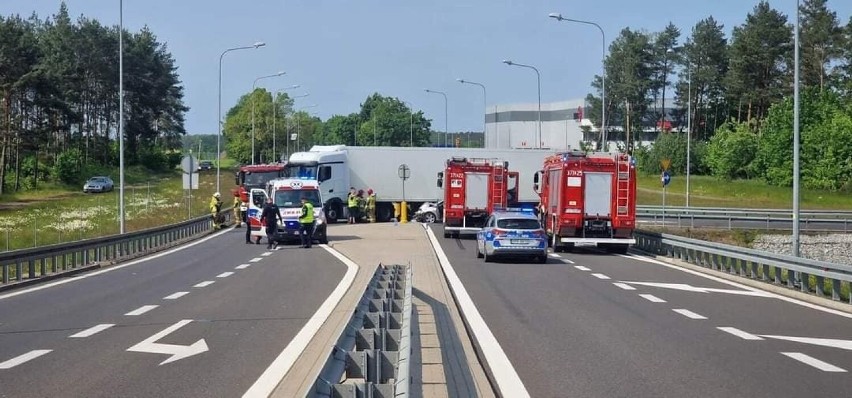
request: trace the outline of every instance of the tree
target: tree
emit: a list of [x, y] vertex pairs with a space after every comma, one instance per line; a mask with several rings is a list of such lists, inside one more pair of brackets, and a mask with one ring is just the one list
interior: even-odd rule
[[333, 116], [325, 122], [323, 135], [324, 137], [324, 144], [328, 144], [335, 145], [339, 144], [357, 146], [356, 135], [360, 122], [360, 114], [354, 113], [345, 116], [339, 115]]
[[843, 34], [840, 42], [841, 48], [842, 59], [835, 72], [836, 80], [835, 85], [848, 99], [852, 99], [852, 18], [851, 16], [846, 26], [843, 30]]
[[659, 122], [656, 123], [658, 131], [662, 130], [666, 117], [665, 112], [666, 106], [665, 102], [666, 96], [666, 90], [669, 84], [669, 77], [674, 71], [673, 65], [676, 61], [677, 54], [675, 51], [680, 35], [680, 31], [671, 21], [662, 32], [658, 33], [654, 39], [652, 46], [652, 52], [653, 60], [651, 65], [652, 71], [652, 82], [650, 86], [652, 93], [655, 113]]
[[800, 7], [801, 21], [800, 41], [801, 45], [801, 79], [803, 86], [818, 86], [821, 90], [825, 88], [830, 66], [841, 54], [842, 29], [840, 28], [836, 13], [827, 9], [827, 0], [805, 0]]
[[420, 146], [429, 144], [431, 120], [425, 119], [422, 111], [415, 112], [397, 98], [380, 96], [377, 92], [365, 100], [358, 115], [359, 119], [359, 126], [356, 134], [358, 144], [363, 145], [394, 146], [409, 146], [413, 137], [414, 145]]
[[[732, 104], [736, 106], [737, 121], [762, 120], [771, 104], [780, 100], [789, 90], [790, 77], [787, 66], [792, 58], [792, 32], [788, 25], [786, 16], [770, 7], [767, 1], [762, 0], [747, 17], [744, 24], [733, 29], [730, 53], [729, 72], [727, 76], [727, 93]], [[742, 111], [743, 106], [747, 107], [744, 115]]]

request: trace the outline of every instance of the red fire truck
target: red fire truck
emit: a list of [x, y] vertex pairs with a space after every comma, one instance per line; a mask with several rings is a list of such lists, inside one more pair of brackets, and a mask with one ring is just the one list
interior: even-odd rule
[[555, 252], [568, 251], [581, 244], [595, 245], [614, 253], [626, 253], [630, 244], [636, 243], [632, 235], [636, 223], [636, 176], [634, 162], [629, 155], [621, 153], [601, 153], [563, 152], [545, 158], [543, 169], [534, 175], [534, 187], [540, 196], [539, 216], [551, 240], [551, 244]]
[[[465, 158], [454, 157], [446, 161], [445, 171], [438, 173], [438, 187], [444, 189], [444, 237], [458, 236], [462, 233], [476, 233], [483, 227], [489, 215], [497, 208], [505, 208], [516, 205], [518, 189], [518, 172], [508, 171], [508, 162], [497, 159]], [[448, 183], [444, 186], [445, 177]]]
[[235, 176], [235, 182], [242, 201], [247, 203], [248, 193], [252, 188], [261, 189], [265, 189], [268, 182], [273, 179], [286, 177], [286, 163], [270, 164], [246, 165], [240, 166]]

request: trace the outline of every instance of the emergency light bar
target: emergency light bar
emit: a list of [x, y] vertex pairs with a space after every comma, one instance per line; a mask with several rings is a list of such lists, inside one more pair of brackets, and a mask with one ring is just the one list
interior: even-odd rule
[[516, 212], [528, 213], [533, 214], [535, 209], [531, 208], [525, 208], [517, 207], [503, 208], [498, 206], [494, 206], [494, 211]]

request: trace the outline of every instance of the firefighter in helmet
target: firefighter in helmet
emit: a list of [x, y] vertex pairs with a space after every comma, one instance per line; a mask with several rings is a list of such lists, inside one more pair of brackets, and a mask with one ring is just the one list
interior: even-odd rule
[[221, 209], [222, 204], [220, 192], [215, 192], [212, 196], [209, 207], [210, 207], [211, 214], [213, 221], [214, 230], [217, 230], [221, 228], [221, 224], [219, 216]]
[[368, 214], [369, 222], [374, 223], [376, 222], [376, 194], [372, 189], [368, 189], [367, 194], [366, 205], [366, 209]]
[[234, 193], [233, 208], [234, 216], [234, 220], [236, 220], [236, 228], [240, 228], [242, 223], [241, 206], [242, 203], [240, 199], [240, 194], [237, 189]]

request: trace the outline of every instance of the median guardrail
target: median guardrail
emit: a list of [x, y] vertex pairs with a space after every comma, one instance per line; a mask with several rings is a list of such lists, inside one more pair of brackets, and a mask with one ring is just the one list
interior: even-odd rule
[[[650, 205], [637, 206], [637, 213], [650, 215], [655, 214], [661, 214], [665, 211], [666, 214], [696, 215], [717, 215], [737, 217], [761, 217], [772, 216], [785, 217], [792, 220], [792, 209], [767, 209], [745, 208], [703, 207], [668, 206]], [[852, 219], [852, 210], [801, 210], [800, 215], [802, 219], [811, 218], [829, 219], [842, 218], [847, 218]]]
[[349, 398], [372, 397], [409, 397], [411, 348], [412, 284], [412, 266], [394, 265], [384, 266], [380, 264], [346, 326], [328, 356], [307, 397], [332, 397]]
[[[0, 288], [13, 285], [18, 285], [36, 281], [46, 277], [80, 271], [111, 262], [124, 260], [164, 249], [212, 231], [212, 219], [210, 214], [174, 224], [126, 233], [34, 248], [9, 251], [0, 253], [0, 266], [2, 273]], [[226, 223], [230, 222], [231, 212], [222, 212]]]
[[743, 277], [798, 289], [803, 292], [821, 297], [829, 296], [836, 301], [841, 301], [843, 295], [848, 295], [846, 301], [852, 305], [852, 294], [848, 294], [852, 277], [852, 265], [838, 264], [773, 253], [735, 246], [665, 234], [645, 231], [636, 231], [634, 235], [637, 242], [634, 247], [648, 253], [668, 257], [693, 264]]
[[[775, 230], [792, 230], [792, 215], [785, 210], [771, 209], [741, 209], [677, 207], [673, 208], [657, 206], [638, 206], [637, 211], [637, 217], [646, 221], [684, 228], [756, 229]], [[847, 233], [852, 232], [852, 212], [842, 211], [807, 211], [800, 213], [799, 223], [801, 230], [815, 232], [840, 232]]]

